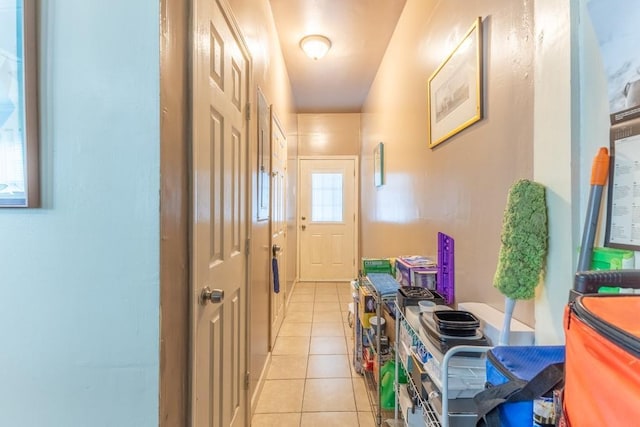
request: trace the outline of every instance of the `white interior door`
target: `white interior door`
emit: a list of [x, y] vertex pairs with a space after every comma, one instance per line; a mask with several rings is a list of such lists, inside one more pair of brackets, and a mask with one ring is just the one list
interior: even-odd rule
[[356, 274], [356, 250], [357, 246], [356, 229], [356, 208], [358, 199], [356, 189], [356, 158], [324, 158], [322, 159], [300, 159], [299, 211], [300, 273], [300, 281], [340, 281], [352, 279]]
[[250, 59], [225, 0], [194, 0], [193, 94], [192, 187], [192, 357], [191, 381], [192, 427], [217, 427], [244, 426], [246, 422], [246, 381], [247, 229], [247, 147], [248, 143], [247, 118]]
[[271, 242], [272, 254], [278, 263], [279, 287], [275, 290], [275, 280], [272, 264], [271, 297], [271, 331], [270, 335], [271, 347], [275, 345], [275, 340], [283, 320], [286, 297], [286, 266], [287, 236], [286, 229], [287, 225], [286, 208], [287, 148], [286, 137], [280, 123], [274, 114], [272, 107], [271, 116], [271, 171], [272, 176], [271, 183]]

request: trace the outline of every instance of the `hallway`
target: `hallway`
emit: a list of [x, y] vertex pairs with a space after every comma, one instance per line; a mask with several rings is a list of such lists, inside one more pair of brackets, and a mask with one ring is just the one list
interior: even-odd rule
[[282, 427], [345, 426], [373, 427], [374, 421], [363, 378], [353, 370], [352, 360], [353, 348], [352, 328], [348, 325], [348, 304], [353, 301], [350, 283], [297, 283], [294, 288], [284, 321], [274, 347], [271, 364], [252, 421], [252, 427], [278, 426]]

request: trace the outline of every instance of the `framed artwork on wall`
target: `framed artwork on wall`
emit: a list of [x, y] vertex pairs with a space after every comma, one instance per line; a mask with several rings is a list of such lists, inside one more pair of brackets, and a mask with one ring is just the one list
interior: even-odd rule
[[269, 220], [270, 198], [271, 170], [271, 122], [270, 109], [262, 91], [258, 88], [258, 100], [257, 104], [258, 124], [257, 153], [257, 209], [257, 221]]
[[36, 0], [0, 0], [0, 207], [40, 207], [39, 145], [38, 126], [38, 103], [36, 22]]
[[428, 80], [428, 112], [429, 146], [432, 148], [480, 120], [482, 115], [482, 23], [479, 16], [460, 42]]
[[640, 219], [638, 215], [638, 204], [640, 200], [640, 171], [637, 166], [640, 161], [640, 117], [612, 126], [610, 133], [610, 155], [605, 240], [606, 247], [636, 251], [640, 251], [640, 237], [637, 232], [640, 228]]
[[384, 184], [384, 145], [381, 141], [374, 149], [374, 184], [377, 188]]

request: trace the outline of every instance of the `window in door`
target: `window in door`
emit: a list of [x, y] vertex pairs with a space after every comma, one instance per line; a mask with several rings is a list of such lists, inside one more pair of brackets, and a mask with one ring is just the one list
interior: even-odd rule
[[311, 220], [314, 222], [343, 222], [343, 175], [340, 173], [320, 173], [316, 172], [311, 175], [312, 193]]

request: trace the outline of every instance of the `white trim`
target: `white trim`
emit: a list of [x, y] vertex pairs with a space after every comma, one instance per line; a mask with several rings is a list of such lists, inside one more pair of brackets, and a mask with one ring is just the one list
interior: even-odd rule
[[[272, 360], [272, 352], [267, 353], [267, 358], [264, 365], [259, 377], [256, 388], [250, 400], [250, 405], [248, 405], [250, 408], [250, 416], [255, 413], [257, 406], [258, 401], [263, 389], [266, 380], [267, 374], [270, 368]], [[251, 419], [249, 417], [249, 422]], [[249, 389], [251, 388], [249, 385]], [[250, 425], [250, 421], [248, 424]]]

